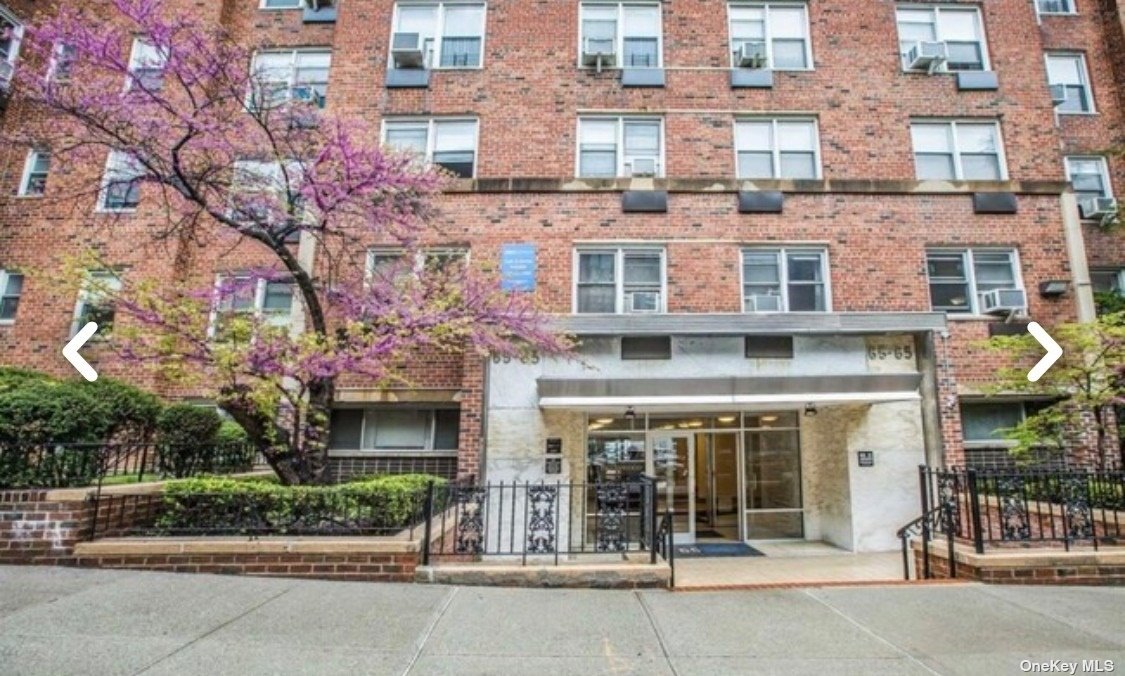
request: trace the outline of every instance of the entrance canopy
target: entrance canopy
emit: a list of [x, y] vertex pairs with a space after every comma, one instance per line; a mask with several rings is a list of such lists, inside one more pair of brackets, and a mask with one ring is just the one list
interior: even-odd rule
[[919, 400], [920, 373], [813, 376], [781, 376], [706, 378], [641, 378], [635, 379], [539, 378], [537, 382], [540, 407], [595, 411], [623, 407], [632, 407], [645, 410], [699, 410], [729, 408], [797, 408], [808, 404], [823, 405]]

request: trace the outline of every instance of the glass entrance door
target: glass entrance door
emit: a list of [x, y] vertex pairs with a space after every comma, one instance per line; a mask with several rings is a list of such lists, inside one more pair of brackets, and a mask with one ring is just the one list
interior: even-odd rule
[[803, 538], [803, 509], [801, 486], [799, 435], [797, 429], [761, 429], [744, 432], [745, 471], [746, 539]]
[[657, 512], [663, 514], [670, 509], [673, 513], [673, 542], [692, 543], [695, 539], [695, 452], [692, 434], [686, 433], [657, 433], [652, 436], [652, 474], [657, 479]]
[[696, 536], [703, 539], [712, 538], [738, 540], [741, 532], [740, 525], [738, 454], [738, 432], [701, 432], [695, 434]]

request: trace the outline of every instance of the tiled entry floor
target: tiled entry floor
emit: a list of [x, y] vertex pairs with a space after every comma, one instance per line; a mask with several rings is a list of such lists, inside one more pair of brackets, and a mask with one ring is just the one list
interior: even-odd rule
[[675, 559], [676, 588], [741, 586], [758, 585], [886, 581], [902, 581], [901, 552], [852, 553], [822, 542], [795, 541], [791, 542], [755, 542], [751, 545], [766, 555], [761, 557], [703, 558]]

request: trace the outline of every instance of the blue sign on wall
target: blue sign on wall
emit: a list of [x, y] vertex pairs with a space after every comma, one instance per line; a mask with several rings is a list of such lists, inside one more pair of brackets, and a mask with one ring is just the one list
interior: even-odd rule
[[500, 264], [502, 289], [508, 291], [534, 292], [536, 288], [537, 274], [537, 257], [536, 244], [503, 244], [501, 250], [501, 259]]

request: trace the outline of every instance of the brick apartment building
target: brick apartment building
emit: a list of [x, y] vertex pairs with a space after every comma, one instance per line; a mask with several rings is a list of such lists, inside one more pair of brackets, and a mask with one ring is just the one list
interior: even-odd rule
[[[429, 248], [436, 255], [466, 255], [558, 315], [558, 324], [581, 337], [580, 360], [518, 364], [445, 356], [408, 365], [415, 387], [383, 391], [349, 379], [333, 419], [332, 453], [337, 474], [416, 470], [505, 481], [608, 481], [654, 471], [680, 515], [677, 537], [822, 539], [856, 551], [892, 548], [894, 528], [916, 516], [919, 463], [990, 464], [1006, 457], [992, 430], [1017, 422], [1036, 402], [982, 395], [997, 363], [975, 344], [1023, 319], [1050, 325], [1094, 316], [1092, 288], [1121, 290], [1125, 281], [1125, 239], [1099, 229], [1096, 215], [1125, 183], [1125, 163], [1104, 153], [1122, 135], [1125, 110], [1125, 16], [1113, 0], [863, 0], [627, 0], [340, 0], [332, 9], [306, 10], [303, 0], [182, 1], [183, 7], [229, 27], [301, 94], [322, 96], [328, 109], [381, 122], [385, 143], [414, 148], [462, 176], [441, 198]], [[68, 250], [91, 244], [132, 273], [199, 286], [252, 260], [256, 253], [169, 242], [158, 255], [137, 248], [160, 215], [146, 210], [143, 193], [127, 219], [104, 217], [105, 198], [53, 199], [82, 168], [51, 168], [45, 152], [3, 147], [0, 160], [0, 361], [65, 374], [71, 369], [58, 354], [91, 299], [38, 287], [19, 272], [49, 265]], [[19, 66], [18, 31], [40, 5], [30, 0], [0, 0], [0, 20], [17, 28], [0, 46], [0, 65]], [[255, 304], [285, 321], [294, 313], [288, 289], [263, 284]], [[1, 124], [50, 126], [12, 95]], [[210, 393], [142, 382], [168, 396], [206, 401]], [[103, 354], [98, 370], [129, 379], [127, 368]], [[371, 244], [370, 265], [395, 253]], [[1066, 281], [1061, 296], [1044, 285]]]

